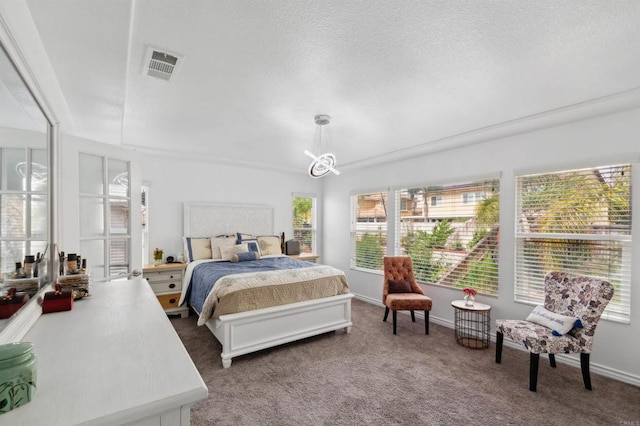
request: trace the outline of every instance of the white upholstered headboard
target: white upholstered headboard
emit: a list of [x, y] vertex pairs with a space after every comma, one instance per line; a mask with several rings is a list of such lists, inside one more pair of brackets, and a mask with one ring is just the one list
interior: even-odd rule
[[199, 202], [197, 203], [184, 203], [183, 230], [183, 235], [187, 237], [210, 237], [237, 232], [255, 235], [274, 235], [274, 208], [269, 206], [236, 204], [206, 203]]

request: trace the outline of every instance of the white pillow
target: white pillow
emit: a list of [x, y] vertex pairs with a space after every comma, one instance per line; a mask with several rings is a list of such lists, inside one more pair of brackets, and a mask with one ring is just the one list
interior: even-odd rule
[[232, 246], [226, 246], [220, 247], [221, 255], [223, 260], [231, 261], [234, 254], [242, 253], [245, 252], [249, 252], [247, 244], [237, 244]]
[[576, 322], [576, 318], [559, 314], [547, 310], [542, 306], [540, 305], [535, 307], [531, 314], [525, 319], [528, 321], [539, 324], [551, 329], [553, 335], [563, 335], [569, 332], [574, 326]]
[[183, 237], [184, 247], [184, 253], [185, 259], [189, 262], [196, 260], [205, 259], [211, 259], [212, 255], [211, 242], [209, 238], [199, 238]]
[[282, 254], [281, 245], [281, 240], [279, 236], [258, 236], [257, 238], [261, 255], [269, 255]]
[[212, 259], [223, 259], [221, 249], [224, 247], [233, 247], [236, 243], [236, 236], [235, 235], [231, 236], [223, 236], [213, 237], [210, 239], [212, 251]]

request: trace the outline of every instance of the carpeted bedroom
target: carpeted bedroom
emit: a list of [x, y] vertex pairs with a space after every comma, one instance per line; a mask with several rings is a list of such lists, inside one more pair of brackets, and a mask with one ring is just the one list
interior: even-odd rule
[[495, 346], [493, 342], [488, 350], [471, 350], [457, 344], [452, 329], [432, 323], [429, 336], [424, 334], [424, 324], [420, 321], [413, 323], [407, 315], [398, 315], [398, 334], [393, 336], [390, 324], [382, 321], [385, 308], [354, 299], [352, 303], [352, 333], [337, 331], [235, 358], [231, 368], [223, 369], [220, 360], [221, 345], [205, 327], [196, 327], [196, 316], [183, 319], [172, 319], [172, 323], [208, 387], [209, 397], [194, 404], [191, 411], [191, 425], [336, 425], [441, 424], [526, 425], [640, 425], [640, 388], [592, 373], [593, 391], [585, 390], [579, 369], [559, 362], [556, 369], [551, 368], [546, 357], [540, 363], [537, 392], [529, 392], [529, 353], [508, 347], [503, 348], [502, 364], [495, 364]]

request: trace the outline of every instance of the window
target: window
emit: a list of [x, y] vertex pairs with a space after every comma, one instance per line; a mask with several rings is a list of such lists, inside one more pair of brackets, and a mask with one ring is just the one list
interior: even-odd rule
[[451, 287], [460, 288], [471, 287], [484, 294], [497, 295], [498, 285], [498, 262], [497, 258], [499, 223], [499, 179], [491, 179], [451, 185], [437, 186], [426, 186], [396, 190], [396, 201], [411, 195], [416, 199], [416, 211], [410, 216], [397, 211], [396, 220], [395, 246], [397, 254], [406, 254], [412, 258], [416, 280]]
[[142, 185], [141, 190], [141, 225], [142, 233], [141, 231], [142, 239], [142, 262], [144, 266], [149, 263], [148, 235], [148, 205], [149, 189], [148, 185]]
[[486, 192], [484, 191], [476, 191], [474, 192], [464, 192], [462, 195], [462, 203], [465, 204], [476, 204], [480, 202], [485, 199], [486, 199]]
[[544, 276], [550, 271], [570, 272], [592, 276], [610, 281], [616, 290], [602, 317], [628, 323], [630, 316], [630, 280], [632, 235], [631, 230], [631, 165], [606, 166], [541, 174], [517, 176], [516, 181], [516, 216], [518, 220], [516, 229], [515, 300], [533, 304], [543, 303]]
[[39, 252], [44, 254], [48, 239], [47, 176], [47, 149], [38, 149], [30, 147], [22, 148], [0, 148], [0, 266], [2, 274], [15, 271], [15, 262], [22, 262], [27, 254], [35, 255]]
[[371, 270], [382, 271], [383, 257], [387, 252], [387, 210], [388, 206], [387, 199], [389, 194], [385, 191], [367, 193], [352, 195], [351, 200], [352, 213], [351, 218], [351, 267]]
[[95, 277], [106, 277], [120, 275], [129, 273], [131, 258], [130, 250], [131, 244], [130, 219], [131, 203], [128, 178], [130, 165], [128, 162], [90, 154], [80, 153], [80, 179], [79, 186], [80, 208], [80, 248], [83, 258], [87, 259], [87, 267]]
[[293, 195], [293, 225], [294, 239], [298, 241], [300, 245], [301, 253], [316, 253], [316, 207], [317, 201], [315, 196], [299, 196]]

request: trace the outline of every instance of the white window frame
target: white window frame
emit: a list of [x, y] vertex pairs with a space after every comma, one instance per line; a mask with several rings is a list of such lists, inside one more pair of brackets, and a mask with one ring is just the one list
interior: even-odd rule
[[[141, 185], [141, 233], [142, 255], [142, 261], [143, 265], [149, 264], [149, 197], [150, 185], [146, 182]], [[144, 204], [142, 202], [144, 197]]]
[[[35, 254], [32, 246], [34, 242], [43, 242], [46, 247], [50, 233], [50, 224], [48, 219], [49, 201], [48, 195], [49, 185], [49, 179], [44, 190], [35, 190], [32, 187], [32, 176], [33, 154], [34, 150], [43, 150], [48, 158], [48, 147], [24, 146], [2, 146], [0, 149], [0, 166], [3, 154], [3, 149], [18, 149], [24, 151], [25, 169], [25, 175], [22, 182], [23, 188], [19, 190], [6, 190], [0, 185], [0, 202], [2, 202], [3, 197], [9, 195], [20, 195], [24, 197], [23, 202], [24, 208], [21, 219], [24, 227], [24, 236], [17, 237], [0, 235], [0, 243], [5, 242], [15, 242], [24, 243], [24, 251], [19, 258], [9, 260], [5, 258], [5, 253], [1, 257], [4, 267], [1, 273], [13, 272], [15, 263], [19, 261], [22, 262], [26, 254]], [[34, 196], [42, 197], [45, 202], [45, 208], [44, 212], [45, 216], [46, 228], [44, 231], [44, 235], [38, 238], [32, 235], [32, 209]]]
[[318, 252], [318, 244], [317, 240], [318, 230], [318, 225], [317, 227], [318, 220], [317, 216], [318, 210], [318, 199], [315, 194], [293, 193], [292, 196], [292, 207], [294, 199], [299, 198], [309, 198], [312, 200], [311, 217], [311, 222], [309, 227], [296, 227], [295, 220], [292, 216], [292, 225], [294, 234], [291, 238], [295, 238], [295, 231], [300, 231], [311, 232], [311, 247], [312, 253], [317, 254]]
[[[388, 203], [391, 198], [391, 192], [387, 189], [382, 190], [364, 191], [355, 192], [351, 194], [351, 208], [350, 251], [350, 269], [381, 274], [383, 273], [383, 269], [382, 256], [386, 255], [388, 249], [389, 233], [390, 235], [389, 222], [392, 215], [391, 209], [395, 206]], [[357, 265], [357, 238], [363, 227], [367, 228], [364, 233], [375, 232], [380, 238], [383, 234], [387, 244], [381, 247], [381, 256], [378, 268], [369, 268]], [[358, 222], [358, 197], [372, 194], [382, 194], [386, 195], [386, 215], [385, 222], [377, 222], [374, 217], [374, 221]], [[374, 225], [384, 223], [384, 228], [380, 225]]]
[[437, 207], [442, 206], [443, 202], [443, 198], [442, 195], [433, 195], [435, 196], [431, 196], [430, 199], [429, 203], [430, 207]]
[[[602, 315], [602, 319], [629, 324], [631, 315], [630, 297], [631, 289], [631, 272], [633, 237], [633, 232], [631, 227], [629, 235], [621, 235], [586, 233], [579, 234], [569, 233], [543, 233], [527, 232], [520, 222], [522, 206], [522, 179], [535, 175], [549, 175], [609, 167], [604, 165], [590, 165], [586, 167], [564, 167], [553, 170], [546, 170], [539, 173], [531, 172], [515, 174], [515, 239], [514, 274], [514, 301], [530, 305], [536, 305], [544, 303], [543, 278], [537, 281], [541, 282], [525, 283], [523, 278], [527, 273], [518, 266], [523, 263], [524, 253], [524, 243], [526, 239], [532, 239], [590, 241], [608, 242], [621, 245], [621, 261], [624, 265], [620, 268], [627, 271], [625, 276], [620, 276], [620, 285], [625, 294], [621, 303], [614, 308], [616, 312], [612, 312], [612, 303], [610, 302]], [[632, 179], [637, 165], [624, 162], [619, 166], [630, 166]], [[631, 203], [629, 214], [633, 217], [633, 199]], [[573, 270], [560, 271], [563, 272], [580, 273]], [[629, 185], [633, 186], [634, 182], [631, 180]]]
[[[486, 185], [490, 183], [496, 188], [498, 196], [500, 189], [500, 175], [475, 179], [461, 179], [457, 183], [438, 184], [439, 190], [445, 192], [437, 195], [428, 196], [428, 207], [438, 207], [449, 208], [454, 212], [459, 211], [461, 206], [467, 206], [472, 203], [463, 203], [464, 199], [459, 192], [459, 187], [479, 184]], [[420, 268], [420, 259], [413, 258], [413, 262], [417, 281], [449, 288], [456, 288], [463, 278], [467, 279], [473, 272], [458, 270], [454, 268], [440, 276], [437, 282], [429, 282], [418, 278], [418, 268]], [[487, 259], [497, 271], [489, 277], [494, 279], [488, 283], [482, 279], [487, 276], [482, 273], [476, 273], [476, 283], [482, 283], [475, 289], [484, 295], [497, 296], [499, 288], [498, 259], [496, 251], [495, 256]], [[397, 255], [407, 255], [402, 246], [403, 234], [407, 226], [420, 227], [419, 223], [409, 225], [402, 220], [406, 220], [397, 213], [394, 220], [394, 237], [393, 252]], [[394, 198], [396, 202], [396, 209], [403, 192], [415, 188], [430, 188], [437, 185], [429, 183], [419, 185], [394, 188]], [[475, 205], [487, 198], [488, 189], [480, 191], [468, 191], [461, 194], [471, 194]], [[493, 250], [497, 250], [497, 240], [487, 237], [488, 244], [473, 248], [477, 250], [483, 250], [483, 256], [490, 253], [491, 244], [496, 244]], [[449, 261], [449, 254], [445, 253], [439, 258], [435, 256], [431, 258], [430, 263], [435, 265], [440, 261]], [[432, 224], [442, 219], [429, 217], [423, 224]], [[441, 206], [433, 206], [431, 202], [434, 198], [441, 201]], [[479, 262], [476, 271], [484, 267], [484, 256], [483, 261]], [[455, 265], [455, 256], [451, 256], [451, 265]], [[453, 203], [461, 204], [446, 207]], [[450, 191], [453, 195], [445, 196]], [[500, 225], [498, 221], [494, 226]], [[419, 231], [429, 232], [423, 229]], [[455, 237], [455, 231], [451, 237]], [[466, 284], [459, 288], [465, 288]], [[424, 263], [425, 269], [428, 264]], [[434, 250], [439, 249], [434, 246]], [[438, 214], [443, 213], [439, 210]], [[416, 231], [417, 235], [421, 234]]]

